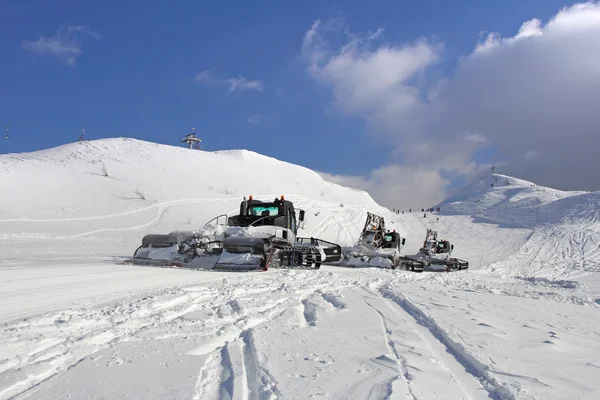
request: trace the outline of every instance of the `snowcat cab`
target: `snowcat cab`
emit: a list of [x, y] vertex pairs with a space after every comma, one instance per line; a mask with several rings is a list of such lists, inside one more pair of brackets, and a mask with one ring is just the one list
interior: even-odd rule
[[[341, 248], [336, 244], [313, 238], [297, 238], [299, 222], [304, 220], [305, 212], [299, 209], [297, 216], [293, 203], [282, 196], [270, 202], [255, 200], [251, 195], [248, 199], [244, 198], [240, 204], [239, 213], [233, 216], [221, 215], [214, 218], [206, 224], [201, 233], [195, 232], [173, 232], [167, 235], [146, 235], [142, 241], [142, 245], [136, 251], [132, 260], [133, 264], [171, 266], [225, 270], [266, 270], [270, 267], [287, 267], [307, 269], [319, 269], [322, 262], [330, 262], [340, 260]], [[207, 228], [216, 219], [216, 228]], [[224, 217], [225, 223], [219, 225], [219, 219]]]
[[436, 247], [432, 249], [435, 254], [442, 254], [446, 253], [450, 254], [453, 249], [453, 245], [449, 245], [451, 244], [446, 240], [442, 240], [437, 242]]
[[450, 257], [454, 247], [448, 240], [439, 240], [437, 231], [431, 229], [427, 229], [426, 236], [422, 246], [416, 255], [406, 256], [405, 269], [411, 269], [411, 264], [410, 263], [416, 260], [423, 262], [425, 268], [429, 267], [433, 270], [436, 270], [436, 267], [444, 267], [444, 271], [468, 269], [468, 261]]
[[354, 246], [344, 248], [342, 252], [343, 254], [340, 265], [347, 267], [378, 267], [396, 269], [401, 263], [400, 250], [405, 243], [405, 239], [400, 237], [399, 232], [386, 230], [384, 217], [379, 216], [368, 212], [366, 221], [358, 241]]
[[393, 232], [389, 232], [384, 234], [383, 237], [383, 241], [381, 245], [381, 248], [395, 248], [400, 249], [405, 243], [405, 239], [400, 237], [399, 233], [394, 230]]
[[[259, 226], [275, 226], [288, 229], [295, 235], [297, 234], [297, 219], [293, 204], [290, 200], [285, 200], [283, 196], [279, 199], [276, 198], [273, 202], [265, 202], [258, 200], [254, 200], [251, 195], [248, 200], [244, 199], [240, 205], [239, 214], [228, 218], [227, 225], [240, 227]], [[300, 210], [298, 218], [299, 222], [304, 221], [304, 211]]]

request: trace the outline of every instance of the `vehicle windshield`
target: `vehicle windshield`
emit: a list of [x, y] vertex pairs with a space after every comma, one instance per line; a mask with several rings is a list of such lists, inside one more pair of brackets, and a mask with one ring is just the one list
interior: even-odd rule
[[389, 242], [393, 241], [393, 235], [387, 235], [387, 234], [384, 236], [386, 241], [391, 241]]
[[279, 207], [277, 206], [266, 206], [263, 205], [259, 206], [250, 206], [249, 209], [249, 215], [256, 216], [277, 216], [279, 212]]

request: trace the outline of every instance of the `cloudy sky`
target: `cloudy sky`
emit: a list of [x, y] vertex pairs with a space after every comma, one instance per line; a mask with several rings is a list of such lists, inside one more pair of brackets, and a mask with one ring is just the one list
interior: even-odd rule
[[393, 1], [354, 2], [310, 1], [293, 4], [272, 1], [207, 3], [183, 1], [176, 6], [150, 1], [143, 8], [114, 1], [85, 5], [73, 0], [55, 4], [39, 1], [14, 2], [0, 6], [0, 48], [4, 57], [0, 67], [0, 123], [11, 126], [11, 137], [0, 144], [0, 153], [30, 151], [75, 141], [84, 127], [88, 139], [126, 136], [179, 146], [178, 140], [195, 126], [207, 150], [245, 148], [317, 170], [330, 180], [369, 191], [377, 201], [391, 208], [420, 208], [436, 204], [457, 188], [497, 165], [497, 171], [557, 188], [600, 190], [600, 175], [595, 155], [600, 144], [600, 3], [545, 0], [489, 2]]

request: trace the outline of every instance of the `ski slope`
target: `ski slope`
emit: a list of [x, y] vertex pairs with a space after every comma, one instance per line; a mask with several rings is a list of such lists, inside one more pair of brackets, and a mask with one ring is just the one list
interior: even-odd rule
[[[327, 182], [312, 170], [243, 150], [215, 152], [196, 151], [123, 138], [76, 143], [34, 153], [0, 155], [0, 188], [0, 197], [0, 399], [37, 398], [341, 399], [594, 399], [600, 396], [600, 289], [598, 277], [600, 256], [599, 192], [562, 192], [503, 175], [486, 176], [440, 204], [441, 213], [394, 213], [378, 205], [367, 193]], [[417, 251], [429, 227], [456, 245], [453, 255], [470, 261], [470, 270], [447, 274], [322, 266], [320, 271], [274, 270], [258, 273], [209, 272], [119, 265], [119, 261], [132, 255], [145, 234], [199, 228], [217, 215], [235, 212], [244, 195], [268, 200], [283, 194], [307, 215], [299, 233], [350, 246], [358, 237], [368, 211], [384, 216], [389, 228], [398, 230], [407, 240], [403, 255]]]
[[438, 205], [442, 210], [442, 215], [469, 215], [475, 223], [488, 223], [497, 224], [499, 228], [525, 229], [530, 232], [527, 241], [512, 254], [507, 254], [504, 259], [491, 263], [488, 267], [507, 274], [534, 276], [557, 279], [588, 275], [594, 272], [600, 272], [600, 192], [567, 192], [539, 186], [527, 181], [498, 174], [475, 182]]

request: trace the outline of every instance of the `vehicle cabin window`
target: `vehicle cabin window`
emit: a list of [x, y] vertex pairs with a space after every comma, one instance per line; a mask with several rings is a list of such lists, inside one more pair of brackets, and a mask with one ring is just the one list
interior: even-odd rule
[[[278, 207], [276, 206], [254, 206], [250, 208], [250, 215], [255, 216], [277, 216], [279, 212]], [[262, 214], [266, 212], [268, 212], [264, 215]]]

